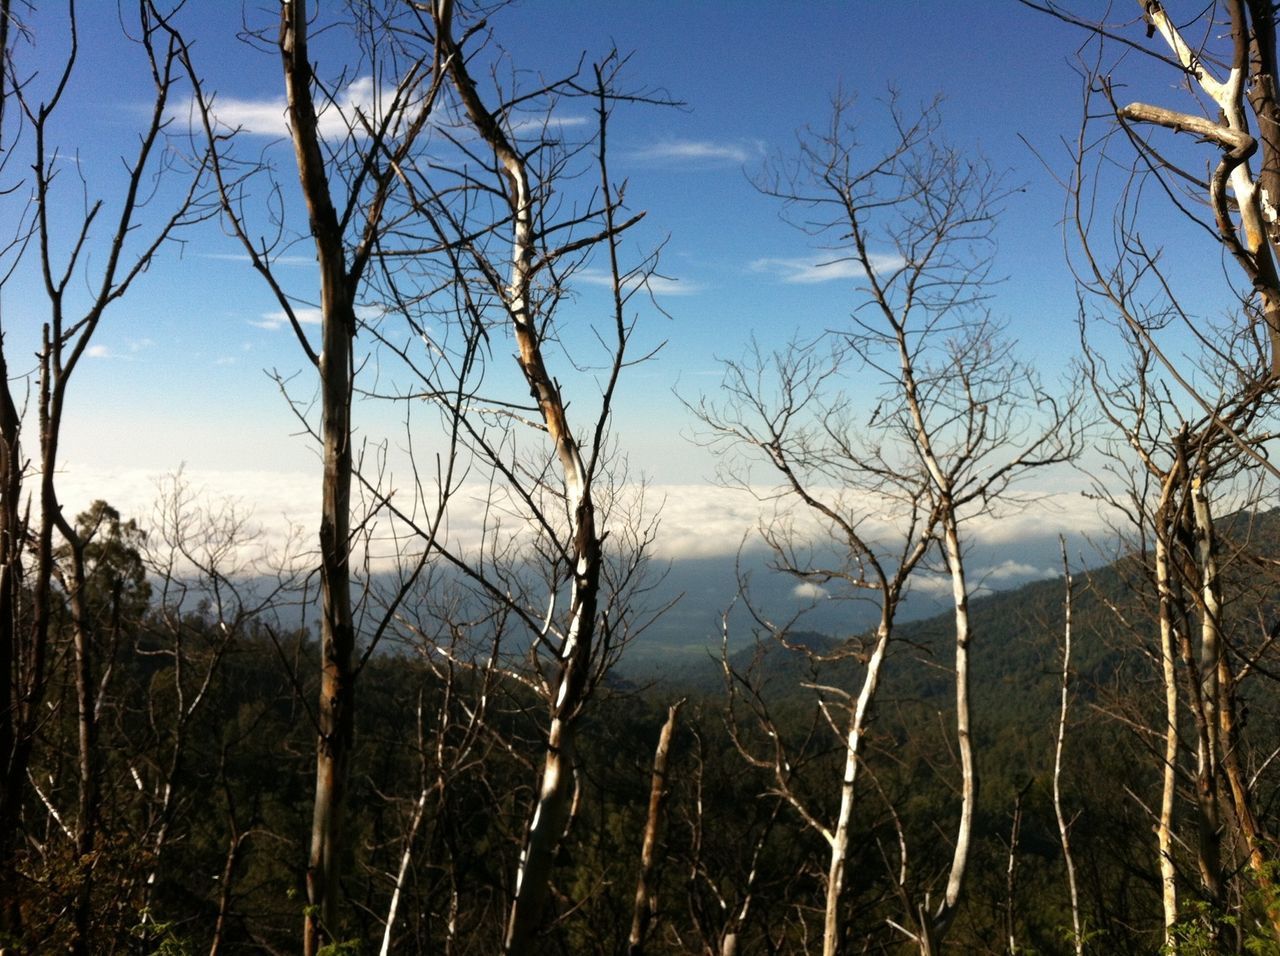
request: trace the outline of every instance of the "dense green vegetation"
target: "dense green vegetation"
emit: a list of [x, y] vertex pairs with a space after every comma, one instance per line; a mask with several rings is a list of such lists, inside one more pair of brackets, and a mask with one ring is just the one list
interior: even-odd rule
[[[50, 952], [65, 942], [65, 914], [88, 883], [98, 951], [202, 953], [217, 934], [220, 951], [291, 951], [302, 916], [312, 757], [313, 640], [304, 630], [281, 634], [264, 619], [219, 617], [208, 595], [182, 594], [189, 607], [164, 604], [177, 582], [152, 590], [138, 575], [142, 530], [113, 520], [94, 556], [94, 613], [111, 617], [118, 629], [94, 676], [101, 689], [101, 834], [91, 859], [77, 863], [54, 808], [75, 804], [74, 689], [58, 685], [33, 766], [17, 894], [7, 902], [22, 913], [25, 949]], [[793, 757], [796, 787], [823, 813], [833, 814], [844, 748], [814, 705], [858, 686], [860, 640], [797, 634], [726, 661], [739, 686], [732, 718], [720, 670], [641, 687], [614, 682], [594, 703], [579, 736], [574, 822], [555, 865], [553, 911], [538, 945], [542, 952], [626, 952], [655, 741], [670, 701], [685, 696], [668, 765], [668, 798], [652, 889], [658, 902], [648, 952], [719, 951], [726, 931], [738, 931], [740, 952], [801, 952], [820, 930], [825, 854], [823, 841], [776, 795], [769, 771], [745, 764], [727, 735], [731, 718], [746, 739], [759, 732], [744, 716], [743, 686], [754, 688]], [[427, 647], [402, 646], [367, 660], [346, 824], [353, 832], [342, 888], [352, 907], [338, 934], [350, 951], [376, 952], [406, 847], [411, 853], [401, 886], [394, 952], [496, 951], [531, 794], [529, 764], [545, 711], [518, 683], [432, 657]], [[975, 713], [982, 782], [971, 884], [950, 939], [957, 952], [1061, 952], [1069, 949], [1071, 917], [1051, 792], [1065, 582], [1050, 580], [975, 599]], [[1126, 632], [1118, 620], [1142, 610], [1142, 562], [1131, 557], [1076, 578], [1074, 683], [1062, 778], [1089, 952], [1148, 953], [1160, 950], [1162, 929], [1150, 805], [1158, 789], [1159, 763], [1148, 737], [1151, 634]], [[949, 732], [948, 617], [902, 625], [873, 721], [850, 865], [844, 949], [899, 952], [905, 940], [889, 923], [911, 919], [894, 884], [903, 843], [908, 849], [907, 890], [922, 897], [946, 872], [957, 767]], [[1280, 771], [1265, 762], [1280, 712], [1261, 668], [1238, 692], [1250, 713], [1241, 741], [1270, 827]], [[1232, 950], [1267, 935], [1256, 895], [1224, 917], [1198, 903], [1204, 931]], [[1237, 627], [1247, 629], [1254, 607], [1236, 609]]]

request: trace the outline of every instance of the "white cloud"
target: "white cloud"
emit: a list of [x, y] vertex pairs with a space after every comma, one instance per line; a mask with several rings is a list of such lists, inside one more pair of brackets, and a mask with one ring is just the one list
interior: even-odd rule
[[952, 579], [946, 575], [923, 573], [916, 573], [909, 581], [909, 591], [914, 594], [921, 594], [933, 598], [940, 598], [944, 596], [949, 596], [952, 592]]
[[[788, 521], [799, 539], [813, 542], [820, 554], [833, 545], [806, 509], [768, 499], [765, 487], [748, 492], [711, 485], [663, 485], [644, 489], [644, 511], [660, 519], [651, 553], [660, 561], [688, 559], [732, 560], [741, 549], [758, 554], [763, 547], [758, 531], [761, 522]], [[1052, 555], [1057, 549], [1056, 535], [1064, 530], [1072, 541], [1105, 526], [1095, 503], [1065, 492], [1032, 502], [1024, 516], [978, 518], [961, 526], [971, 565], [970, 578], [975, 591], [1008, 587], [1058, 575]], [[251, 510], [266, 546], [282, 549], [297, 526], [303, 527], [307, 542], [313, 541], [319, 515], [320, 475], [317, 471], [187, 470], [186, 479], [212, 501], [234, 498]], [[81, 508], [94, 498], [105, 498], [127, 515], [148, 519], [163, 471], [83, 468], [71, 463], [59, 474], [61, 493], [69, 508]], [[448, 533], [453, 546], [469, 551], [499, 524], [506, 539], [519, 541], [531, 533], [519, 502], [492, 498], [489, 486], [478, 482], [460, 489], [450, 503]], [[864, 494], [845, 500], [849, 512], [866, 516], [860, 528], [869, 540], [892, 542], [895, 523], [887, 517], [887, 503]], [[377, 567], [390, 567], [399, 551], [404, 530], [384, 517], [377, 522], [371, 549]], [[909, 587], [917, 596], [945, 599], [951, 592], [951, 578], [935, 569], [917, 571]], [[799, 582], [789, 589], [793, 599], [822, 600], [827, 592], [813, 582]], [[640, 495], [637, 486], [624, 486], [619, 496], [635, 504]], [[411, 509], [414, 504], [399, 493], [396, 506]], [[415, 537], [408, 535], [408, 549], [419, 547]], [[615, 524], [611, 540], [623, 539]], [[391, 475], [387, 486], [402, 488]], [[838, 492], [828, 489], [832, 501]]]
[[[299, 255], [279, 255], [270, 259], [270, 264], [274, 266], [305, 266], [314, 265], [316, 261], [315, 256]], [[248, 263], [252, 261], [251, 257], [246, 253], [195, 253], [196, 257], [212, 260], [242, 263]]]
[[[247, 321], [249, 325], [269, 331], [276, 331], [288, 325], [288, 315], [282, 309], [262, 314], [260, 319]], [[299, 322], [305, 325], [320, 325], [322, 318], [321, 309], [313, 307], [295, 307], [293, 311]]]
[[[819, 262], [798, 258], [760, 258], [751, 262], [749, 267], [752, 271], [772, 275], [789, 284], [813, 284], [841, 280], [860, 280], [867, 276], [861, 263], [850, 258], [841, 258]], [[876, 254], [871, 256], [871, 267], [879, 276], [904, 266], [903, 258], [895, 254]]]
[[[700, 283], [683, 281], [672, 277], [652, 275], [647, 278], [637, 275], [631, 277], [624, 282], [624, 288], [633, 289], [645, 284], [654, 296], [678, 296], [699, 294], [706, 287]], [[613, 276], [602, 270], [589, 268], [580, 270], [574, 275], [577, 280], [589, 285], [605, 287], [613, 287]]]
[[104, 344], [92, 344], [85, 350], [85, 356], [92, 359], [107, 360], [134, 361], [137, 354], [155, 346], [155, 341], [146, 337], [129, 341], [125, 347], [127, 351], [123, 352]]
[[[373, 124], [377, 124], [380, 109], [394, 100], [395, 89], [385, 88], [375, 94], [372, 76], [355, 78], [336, 98], [336, 104], [330, 103], [321, 106], [317, 119], [317, 129], [322, 138], [334, 140], [347, 136], [354, 130], [356, 135], [363, 136], [363, 129], [357, 117], [357, 110]], [[211, 111], [216, 122], [229, 129], [236, 129], [245, 135], [280, 137], [288, 137], [287, 102], [283, 96], [258, 99], [217, 96], [213, 102]], [[189, 99], [175, 109], [175, 115], [198, 125], [199, 120], [194, 101]]]
[[811, 582], [802, 582], [794, 587], [791, 592], [792, 596], [798, 599], [805, 600], [819, 600], [828, 598], [829, 594], [825, 588]]
[[976, 575], [979, 579], [986, 581], [1003, 582], [1016, 581], [1021, 582], [1034, 579], [1052, 578], [1060, 574], [1060, 570], [1038, 567], [1024, 562], [1008, 559], [993, 567], [977, 570]]
[[127, 357], [108, 346], [101, 344], [93, 344], [88, 347], [85, 352], [86, 357], [93, 359], [108, 360], [122, 359]]
[[705, 140], [667, 139], [630, 152], [627, 158], [638, 161], [668, 162], [703, 165], [743, 164], [763, 156], [764, 148], [761, 142], [720, 142]]
[[588, 117], [578, 116], [566, 116], [553, 115], [520, 119], [510, 123], [510, 131], [517, 134], [539, 131], [545, 129], [559, 129], [583, 126], [589, 122]]

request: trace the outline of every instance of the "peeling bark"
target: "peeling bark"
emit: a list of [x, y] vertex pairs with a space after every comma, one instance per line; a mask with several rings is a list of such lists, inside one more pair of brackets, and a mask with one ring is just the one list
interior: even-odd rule
[[1167, 540], [1169, 532], [1169, 501], [1172, 491], [1172, 475], [1167, 481], [1161, 504], [1156, 513], [1155, 562], [1159, 609], [1160, 654], [1165, 695], [1164, 757], [1162, 770], [1161, 805], [1157, 829], [1158, 856], [1164, 924], [1164, 939], [1166, 947], [1172, 944], [1171, 928], [1178, 922], [1177, 875], [1173, 854], [1173, 828], [1178, 748], [1178, 704], [1175, 649], [1174, 603], [1171, 591], [1170, 558]]
[[628, 944], [628, 956], [642, 956], [649, 929], [658, 908], [657, 892], [649, 883], [655, 863], [657, 840], [665, 801], [669, 788], [667, 773], [668, 754], [678, 715], [684, 700], [669, 706], [667, 719], [661, 730], [655, 753], [651, 782], [651, 790], [642, 845], [641, 860], [633, 906], [633, 915]]
[[437, 31], [454, 89], [471, 123], [492, 150], [507, 179], [507, 200], [511, 214], [512, 252], [502, 302], [518, 346], [518, 363], [537, 405], [560, 466], [570, 524], [569, 534], [572, 581], [567, 626], [558, 653], [558, 671], [553, 685], [550, 720], [537, 800], [519, 863], [504, 943], [504, 953], [527, 953], [542, 919], [554, 855], [569, 817], [577, 718], [585, 701], [594, 641], [602, 559], [601, 540], [596, 528], [596, 506], [581, 448], [568, 424], [565, 401], [544, 360], [540, 330], [530, 304], [535, 254], [535, 210], [527, 164], [482, 100], [467, 69], [466, 60], [452, 36], [452, 1], [442, 0], [437, 7]]
[[[1230, 18], [1232, 52], [1225, 79], [1214, 76], [1200, 53], [1189, 46], [1159, 0], [1139, 0], [1151, 29], [1158, 32], [1180, 65], [1222, 112], [1218, 123], [1140, 103], [1130, 105], [1119, 111], [1121, 118], [1199, 134], [1224, 152], [1211, 178], [1210, 195], [1220, 239], [1258, 291], [1271, 345], [1271, 377], [1280, 376], [1280, 277], [1276, 264], [1276, 238], [1280, 233], [1275, 204], [1280, 200], [1280, 115], [1275, 98], [1275, 17], [1270, 4], [1259, 0], [1228, 0], [1226, 5]], [[1250, 112], [1262, 137], [1262, 174], [1255, 180], [1248, 162], [1260, 146], [1250, 133]], [[1240, 222], [1238, 228], [1227, 193], [1229, 185]]]

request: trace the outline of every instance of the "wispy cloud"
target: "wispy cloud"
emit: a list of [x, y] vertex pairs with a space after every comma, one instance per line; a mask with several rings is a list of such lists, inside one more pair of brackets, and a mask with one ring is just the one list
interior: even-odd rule
[[149, 348], [155, 348], [155, 339], [143, 338], [139, 339], [133, 339], [125, 345], [123, 349], [96, 343], [84, 350], [84, 358], [98, 358], [103, 361], [126, 362], [137, 361], [138, 353], [144, 352]]
[[763, 143], [758, 141], [722, 141], [679, 139], [666, 139], [628, 152], [628, 158], [635, 161], [662, 162], [678, 164], [706, 166], [731, 164], [740, 165], [762, 157], [765, 151]]
[[137, 354], [154, 346], [155, 342], [148, 338], [129, 341], [123, 350], [106, 344], [92, 344], [85, 351], [85, 356], [90, 359], [132, 362], [136, 360]]
[[1044, 568], [1010, 559], [989, 568], [979, 569], [977, 573], [980, 578], [997, 582], [1017, 581], [1021, 582], [1033, 579], [1043, 579], [1056, 577], [1062, 572], [1058, 569]]
[[[364, 135], [356, 115], [359, 111], [372, 123], [378, 123], [381, 110], [394, 101], [395, 91], [391, 88], [384, 88], [376, 92], [372, 76], [358, 77], [336, 96], [336, 101], [321, 108], [317, 118], [317, 129], [322, 138], [339, 139], [350, 134]], [[256, 99], [219, 96], [214, 101], [211, 111], [216, 122], [230, 129], [237, 129], [245, 135], [280, 137], [288, 137], [287, 102], [283, 96]], [[193, 100], [189, 99], [174, 109], [175, 116], [196, 121], [197, 111]]]
[[[624, 285], [627, 289], [634, 289], [644, 285], [656, 296], [681, 296], [698, 294], [706, 289], [703, 284], [660, 275], [651, 275], [646, 278], [639, 275], [635, 275], [625, 280]], [[589, 285], [605, 287], [612, 287], [613, 277], [603, 270], [589, 268], [578, 271], [575, 276], [577, 280]]]
[[[289, 266], [305, 266], [314, 265], [316, 261], [315, 256], [299, 255], [280, 255], [269, 260], [272, 265]], [[210, 260], [248, 263], [252, 261], [250, 256], [246, 253], [195, 253], [196, 257]]]
[[[288, 316], [282, 309], [270, 312], [263, 313], [259, 319], [247, 321], [249, 325], [268, 331], [276, 331], [288, 325]], [[312, 307], [297, 307], [292, 310], [300, 323], [310, 325], [320, 325], [322, 317], [320, 308]]]
[[[750, 271], [772, 275], [789, 284], [813, 284], [843, 280], [858, 280], [866, 277], [866, 271], [860, 262], [850, 258], [840, 258], [817, 262], [800, 258], [759, 258], [749, 264]], [[882, 275], [902, 267], [906, 261], [898, 254], [872, 254], [871, 267], [877, 275]]]
[[549, 116], [532, 117], [516, 120], [510, 123], [510, 129], [513, 133], [522, 134], [546, 129], [550, 130], [584, 126], [588, 121], [588, 117], [578, 116], [562, 116], [553, 114]]

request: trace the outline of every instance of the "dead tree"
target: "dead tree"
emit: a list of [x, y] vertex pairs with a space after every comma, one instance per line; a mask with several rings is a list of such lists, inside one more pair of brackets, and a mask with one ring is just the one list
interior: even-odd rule
[[[514, 339], [518, 367], [532, 402], [482, 391], [472, 397], [460, 423], [473, 459], [494, 477], [495, 494], [525, 515], [548, 592], [539, 600], [511, 574], [453, 546], [443, 555], [476, 584], [477, 592], [508, 607], [532, 638], [524, 668], [507, 670], [512, 679], [531, 682], [550, 712], [537, 794], [520, 856], [503, 945], [511, 953], [529, 952], [544, 922], [555, 854], [571, 822], [577, 724], [595, 688], [623, 645], [633, 613], [626, 603], [643, 569], [652, 526], [626, 522], [618, 488], [611, 486], [608, 436], [616, 387], [623, 369], [643, 357], [628, 353], [634, 325], [632, 297], [643, 291], [653, 264], [648, 256], [633, 270], [620, 265], [620, 236], [642, 217], [623, 214], [623, 197], [607, 166], [606, 132], [610, 112], [619, 101], [648, 99], [614, 91], [617, 57], [608, 58], [582, 77], [575, 75], [506, 101], [480, 92], [466, 47], [475, 30], [461, 28], [452, 1], [434, 5], [432, 27], [457, 117], [483, 142], [483, 150], [456, 140], [484, 175], [459, 168], [446, 189], [439, 178], [409, 176], [413, 209], [435, 232], [434, 251], [445, 258], [457, 300], [451, 306], [465, 325]], [[598, 332], [605, 348], [596, 409], [584, 427], [571, 421], [563, 382], [552, 370], [551, 342], [571, 342], [571, 331], [556, 312], [564, 291], [591, 251], [606, 259], [610, 301], [608, 326]], [[589, 103], [598, 116], [593, 138], [573, 149], [542, 133], [554, 127], [554, 116], [535, 128], [530, 143], [513, 123], [514, 104], [551, 103], [562, 96]], [[554, 192], [570, 160], [581, 157], [595, 167], [595, 190], [579, 207], [562, 211]], [[509, 256], [492, 251], [490, 242], [508, 244]], [[526, 447], [526, 429], [537, 441]]]
[[[1186, 10], [1187, 21], [1159, 0], [1137, 0], [1132, 22], [1116, 27], [1088, 19], [1061, 3], [1021, 0], [1025, 4], [1092, 32], [1104, 49], [1110, 44], [1141, 52], [1184, 86], [1188, 99], [1185, 110], [1143, 101], [1120, 104], [1107, 74], [1095, 64], [1084, 66], [1091, 93], [1101, 96], [1134, 150], [1135, 169], [1158, 177], [1181, 212], [1215, 240], [1234, 262], [1256, 308], [1248, 319], [1257, 323], [1260, 337], [1268, 341], [1268, 360], [1257, 387], [1269, 388], [1280, 371], [1280, 279], [1275, 262], [1280, 245], [1280, 218], [1274, 197], [1280, 196], [1280, 104], [1277, 100], [1276, 15], [1272, 0], [1237, 0]], [[1193, 376], [1156, 347], [1156, 355], [1167, 373], [1194, 395]], [[1211, 171], [1207, 179], [1196, 170], [1206, 164], [1205, 147], [1213, 151], [1208, 160]]]
[[[370, 52], [375, 92], [372, 103], [352, 105], [342, 116], [344, 130], [336, 143], [327, 141], [318, 123], [322, 108], [340, 110], [335, 90], [314, 69], [307, 42], [313, 23], [305, 0], [282, 3], [274, 45], [280, 56], [300, 194], [307, 211], [307, 232], [315, 248], [321, 329], [318, 347], [311, 342], [297, 314], [297, 300], [272, 267], [285, 239], [278, 231], [274, 240], [258, 240], [246, 202], [249, 181], [260, 169], [238, 165], [231, 154], [235, 130], [218, 125], [216, 97], [197, 82], [196, 121], [215, 153], [214, 169], [224, 217], [282, 308], [307, 360], [316, 370], [320, 396], [320, 422], [307, 427], [322, 449], [321, 518], [319, 533], [321, 686], [315, 716], [317, 723], [316, 798], [308, 869], [304, 951], [312, 955], [338, 932], [340, 859], [345, 842], [344, 797], [354, 722], [355, 688], [359, 668], [352, 562], [354, 527], [366, 527], [370, 514], [352, 526], [353, 484], [358, 468], [352, 441], [352, 404], [356, 378], [357, 304], [378, 246], [393, 228], [387, 211], [404, 170], [415, 162], [442, 77], [442, 51], [430, 42], [404, 45], [419, 17], [390, 5], [370, 4], [353, 12], [349, 26]], [[365, 658], [392, 620], [394, 608], [385, 608], [370, 633], [364, 634]]]
[[1072, 659], [1072, 616], [1074, 583], [1067, 555], [1065, 538], [1060, 538], [1065, 589], [1059, 716], [1055, 739], [1052, 785], [1053, 803], [1066, 872], [1072, 919], [1072, 938], [1076, 956], [1083, 956], [1084, 942], [1081, 923], [1075, 864], [1070, 842], [1071, 823], [1065, 815], [1061, 792], [1062, 765], [1065, 746], [1071, 697]]
[[[1280, 360], [1275, 227], [1270, 197], [1276, 195], [1275, 17], [1271, 4], [1242, 1], [1195, 10], [1184, 23], [1159, 2], [1138, 3], [1134, 20], [1119, 27], [1090, 21], [1059, 4], [1028, 3], [1089, 31], [1095, 41], [1081, 58], [1086, 93], [1066, 188], [1071, 263], [1082, 293], [1081, 322], [1087, 376], [1116, 442], [1112, 455], [1124, 485], [1099, 488], [1134, 532], [1133, 544], [1149, 562], [1158, 639], [1149, 654], [1165, 692], [1159, 711], [1161, 806], [1156, 825], [1166, 941], [1181, 920], [1179, 868], [1175, 859], [1180, 819], [1193, 826], [1194, 890], [1215, 913], [1225, 908], [1231, 874], [1247, 871], [1266, 894], [1272, 881], [1256, 842], [1245, 835], [1245, 859], [1232, 866], [1222, 856], [1234, 852], [1223, 814], [1241, 820], [1240, 833], [1260, 833], [1250, 788], [1230, 786], [1227, 764], [1239, 753], [1222, 742], [1225, 727], [1235, 728], [1234, 703], [1223, 692], [1224, 668], [1247, 667], [1256, 638], [1224, 632], [1224, 611], [1231, 603], [1213, 546], [1213, 509], [1250, 508], [1261, 488], [1280, 475], [1262, 450], [1273, 432], [1268, 422]], [[1208, 236], [1214, 260], [1224, 251], [1238, 268], [1221, 287], [1225, 320], [1194, 313], [1184, 304], [1194, 283], [1202, 296], [1202, 282], [1173, 269], [1143, 232], [1150, 203], [1168, 201], [1188, 221], [1187, 240]], [[1123, 103], [1104, 66], [1106, 51], [1120, 45], [1146, 53], [1156, 77], [1166, 70], [1184, 80], [1191, 108], [1180, 111], [1142, 101]], [[1178, 331], [1192, 344], [1175, 360], [1169, 342]], [[1180, 780], [1195, 797], [1184, 808], [1178, 798]], [[1210, 173], [1202, 176], [1207, 146]]]
[[[181, 59], [152, 3], [141, 0], [136, 7], [135, 37], [153, 84], [153, 97], [133, 155], [124, 159], [123, 175], [114, 192], [86, 202], [80, 193], [63, 201], [56, 119], [78, 61], [80, 45], [74, 6], [69, 8], [64, 52], [49, 82], [18, 84], [11, 72], [19, 58], [11, 43], [23, 30], [9, 2], [1, 10], [0, 44], [5, 46], [2, 99], [6, 103], [5, 118], [16, 117], [26, 128], [27, 174], [4, 191], [27, 204], [6, 247], [5, 283], [24, 256], [31, 258], [42, 280], [47, 310], [38, 350], [32, 418], [38, 426], [33, 469], [24, 458], [22, 435], [24, 401], [12, 389], [26, 380], [8, 359], [0, 358], [5, 374], [0, 408], [3, 484], [0, 529], [4, 550], [0, 589], [0, 663], [4, 688], [0, 703], [0, 759], [4, 762], [0, 793], [0, 870], [7, 901], [21, 900], [13, 856], [19, 837], [19, 818], [49, 680], [48, 667], [59, 583], [70, 606], [79, 717], [79, 793], [75, 851], [82, 861], [93, 853], [97, 826], [96, 731], [92, 624], [84, 603], [86, 541], [64, 514], [57, 487], [60, 440], [71, 383], [106, 315], [130, 290], [177, 231], [208, 216], [210, 210], [201, 197], [207, 166], [199, 150], [187, 171], [166, 148], [173, 94], [183, 75]], [[74, 909], [72, 948], [83, 952], [92, 948], [91, 877], [86, 870]], [[154, 177], [164, 171], [188, 177], [166, 211], [147, 210]], [[53, 224], [62, 203], [84, 204], [84, 212], [69, 238]], [[38, 494], [32, 495], [25, 479], [38, 474]], [[0, 319], [0, 352], [6, 331]], [[58, 551], [66, 558], [59, 574]], [[5, 173], [13, 154], [6, 150]], [[93, 252], [104, 250], [97, 265]], [[30, 519], [32, 500], [39, 502]]]
[[628, 956], [642, 956], [650, 926], [659, 909], [656, 891], [651, 885], [655, 863], [656, 847], [663, 814], [663, 808], [669, 789], [667, 770], [671, 742], [677, 718], [684, 701], [680, 700], [669, 707], [667, 719], [662, 728], [655, 752], [650, 795], [644, 831], [639, 875], [637, 879], [631, 928], [628, 943]]
[[[823, 708], [842, 711], [845, 762], [839, 814], [833, 827], [819, 821], [781, 782], [777, 791], [826, 838], [831, 851], [824, 925], [824, 953], [837, 953], [843, 938], [839, 907], [862, 741], [898, 609], [913, 574], [930, 553], [939, 554], [950, 581], [954, 605], [955, 732], [961, 767], [961, 805], [950, 872], [938, 909], [909, 913], [922, 953], [939, 946], [959, 906], [971, 839], [979, 773], [970, 738], [969, 655], [973, 637], [962, 539], [965, 520], [1015, 505], [1011, 484], [1033, 469], [1068, 461], [1076, 451], [1079, 433], [1067, 405], [1053, 398], [1017, 358], [983, 308], [996, 210], [1005, 192], [998, 176], [940, 142], [936, 107], [909, 116], [895, 100], [889, 110], [896, 134], [887, 153], [865, 157], [856, 149], [847, 104], [837, 103], [829, 126], [803, 135], [798, 158], [780, 161], [759, 186], [782, 201], [810, 233], [828, 239], [826, 262], [854, 264], [860, 274], [850, 323], [762, 360], [760, 355], [726, 366], [726, 402], [705, 401], [697, 408], [714, 442], [746, 453], [725, 469], [740, 484], [750, 482], [740, 462], [762, 461], [780, 481], [779, 493], [816, 518], [841, 565], [811, 561], [812, 545], [777, 529], [764, 534], [782, 571], [818, 586], [839, 586], [878, 603], [879, 626], [865, 651], [866, 668], [857, 697], [820, 687]], [[844, 384], [863, 374], [882, 386], [871, 413], [851, 405]], [[792, 762], [779, 751], [776, 766]]]

